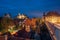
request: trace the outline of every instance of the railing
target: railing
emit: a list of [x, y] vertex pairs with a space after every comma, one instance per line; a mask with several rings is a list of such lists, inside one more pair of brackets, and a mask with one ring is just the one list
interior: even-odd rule
[[46, 22], [45, 22], [50, 33], [50, 35], [52, 39], [53, 40], [57, 40], [55, 33], [55, 29], [56, 28], [52, 27], [52, 25], [47, 25], [50, 23]]
[[0, 40], [5, 40], [5, 36], [0, 36]]

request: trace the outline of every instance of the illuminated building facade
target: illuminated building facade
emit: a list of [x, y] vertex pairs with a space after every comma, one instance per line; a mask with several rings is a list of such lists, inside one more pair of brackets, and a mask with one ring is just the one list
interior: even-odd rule
[[60, 23], [60, 14], [59, 14], [55, 12], [49, 12], [49, 14], [48, 12], [46, 16], [45, 14], [45, 21], [47, 21], [53, 23]]

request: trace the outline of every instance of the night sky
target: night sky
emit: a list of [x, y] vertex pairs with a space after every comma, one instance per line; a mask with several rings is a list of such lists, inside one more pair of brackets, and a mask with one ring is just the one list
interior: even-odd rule
[[58, 11], [59, 13], [60, 9], [60, 0], [0, 0], [0, 16], [1, 16], [5, 13], [9, 13], [7, 12], [11, 13], [12, 17], [16, 16], [20, 11], [21, 14], [25, 14], [30, 17], [41, 17], [43, 13], [43, 12], [54, 11]]

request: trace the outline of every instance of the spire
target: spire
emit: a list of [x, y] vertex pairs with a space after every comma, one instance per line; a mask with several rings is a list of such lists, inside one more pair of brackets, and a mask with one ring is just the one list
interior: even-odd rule
[[18, 17], [19, 16], [22, 14], [18, 13]]
[[7, 13], [3, 16], [9, 18], [10, 18], [10, 14], [8, 13]]

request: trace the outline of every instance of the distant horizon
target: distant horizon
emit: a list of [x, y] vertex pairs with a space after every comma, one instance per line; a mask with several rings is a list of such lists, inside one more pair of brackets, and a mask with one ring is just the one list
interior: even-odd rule
[[[34, 13], [36, 15], [36, 13], [37, 13], [38, 16], [31, 16], [31, 15], [26, 15], [26, 14], [18, 12], [14, 17], [10, 12], [7, 12], [3, 14], [0, 17], [3, 17], [5, 14], [10, 14], [12, 18], [15, 18], [18, 14], [23, 14], [23, 15], [26, 15], [27, 17], [29, 17], [29, 18], [33, 18], [33, 17], [40, 18], [43, 16], [43, 13], [47, 14], [48, 12], [57, 12], [58, 14], [60, 14], [60, 12], [57, 11], [48, 11], [48, 12], [30, 12], [30, 13]], [[38, 13], [42, 13], [42, 14], [40, 14], [38, 15]], [[39, 15], [42, 15], [39, 17]]]

